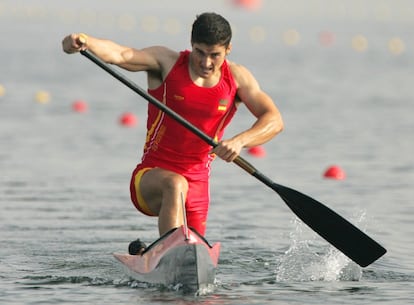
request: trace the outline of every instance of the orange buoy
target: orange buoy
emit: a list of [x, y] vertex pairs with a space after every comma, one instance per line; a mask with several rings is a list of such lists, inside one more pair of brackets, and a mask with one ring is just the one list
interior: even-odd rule
[[330, 179], [338, 180], [342, 180], [345, 179], [345, 173], [339, 166], [335, 165], [328, 167], [324, 174], [324, 177]]
[[253, 156], [258, 157], [264, 157], [266, 155], [266, 151], [265, 151], [264, 147], [259, 145], [259, 146], [250, 147], [248, 150], [248, 153]]
[[132, 127], [136, 125], [137, 124], [137, 120], [136, 116], [133, 113], [127, 112], [123, 114], [122, 114], [120, 118], [120, 121], [121, 125], [128, 127]]

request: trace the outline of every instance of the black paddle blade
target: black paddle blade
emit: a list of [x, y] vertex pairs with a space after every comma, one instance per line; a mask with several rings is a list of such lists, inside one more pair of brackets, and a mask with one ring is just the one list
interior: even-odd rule
[[290, 208], [301, 220], [322, 237], [355, 262], [362, 267], [368, 266], [386, 253], [386, 249], [379, 244], [359, 229], [335, 212], [316, 200], [308, 196], [290, 188], [274, 183], [272, 187], [280, 196]]

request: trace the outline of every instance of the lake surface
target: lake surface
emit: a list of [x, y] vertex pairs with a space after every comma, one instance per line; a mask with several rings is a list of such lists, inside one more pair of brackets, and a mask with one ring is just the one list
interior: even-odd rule
[[[408, 38], [413, 19], [407, 1], [369, 1], [358, 6], [358, 1], [351, 1], [345, 6], [322, 1], [268, 1], [261, 11], [245, 11], [222, 1], [212, 1], [207, 8], [204, 2], [193, 1], [191, 9], [183, 0], [168, 4], [159, 12], [159, 0], [141, 7], [133, 1], [87, 1], [73, 1], [59, 5], [54, 1], [38, 1], [34, 4], [20, 4], [14, 1], [0, 1], [0, 88], [4, 89], [0, 99], [0, 304], [377, 304], [414, 304], [414, 234], [413, 223], [414, 145], [412, 133], [414, 129], [413, 44]], [[164, 44], [177, 49], [189, 48], [188, 29], [196, 14], [208, 10], [220, 12], [231, 20], [235, 31], [233, 51], [230, 59], [246, 65], [276, 102], [284, 117], [285, 131], [265, 146], [266, 156], [260, 159], [243, 152], [243, 156], [273, 181], [300, 191], [322, 202], [353, 223], [387, 248], [388, 254], [363, 270], [339, 253], [297, 219], [276, 193], [235, 165], [216, 160], [213, 166], [211, 207], [206, 237], [211, 243], [219, 241], [222, 245], [215, 290], [199, 296], [185, 295], [178, 291], [137, 282], [128, 277], [111, 254], [127, 250], [128, 242], [138, 237], [149, 243], [157, 237], [156, 220], [139, 214], [130, 202], [128, 188], [131, 171], [139, 160], [145, 133], [146, 102], [79, 54], [68, 56], [61, 51], [60, 42], [65, 34], [81, 31], [139, 47], [155, 44]], [[231, 135], [250, 125], [253, 120], [242, 107], [225, 135]], [[346, 172], [346, 180], [329, 180], [322, 178], [326, 167], [337, 164]], [[119, 125], [119, 117], [126, 112], [133, 112], [138, 118], [137, 126], [130, 128]], [[89, 107], [86, 113], [73, 112], [72, 103], [79, 99], [85, 101]], [[328, 30], [333, 41], [323, 45], [318, 40], [319, 32]], [[144, 88], [145, 75], [125, 73]], [[36, 94], [42, 90], [49, 94], [48, 103]], [[130, 16], [146, 21], [146, 26], [141, 28]]]

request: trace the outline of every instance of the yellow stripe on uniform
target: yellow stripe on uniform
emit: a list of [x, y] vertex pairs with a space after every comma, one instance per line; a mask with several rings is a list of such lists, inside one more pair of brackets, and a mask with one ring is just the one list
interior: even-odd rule
[[135, 175], [134, 184], [136, 192], [138, 203], [143, 212], [147, 213], [145, 214], [156, 216], [149, 208], [142, 195], [139, 187], [140, 181], [144, 173], [153, 168], [147, 167], [137, 171], [139, 172]]

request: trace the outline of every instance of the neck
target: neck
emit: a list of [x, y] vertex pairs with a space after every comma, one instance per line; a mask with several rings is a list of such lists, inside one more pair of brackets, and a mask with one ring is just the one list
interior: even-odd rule
[[189, 64], [189, 74], [192, 81], [198, 86], [203, 87], [208, 87], [206, 88], [212, 87], [218, 84], [220, 80], [222, 72], [221, 73], [221, 68], [213, 71], [211, 74], [206, 77], [201, 77], [198, 71], [202, 68], [194, 67], [192, 62], [190, 59]]

